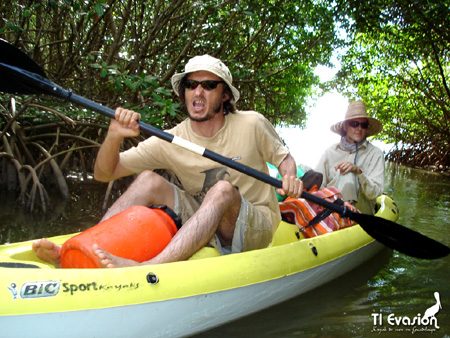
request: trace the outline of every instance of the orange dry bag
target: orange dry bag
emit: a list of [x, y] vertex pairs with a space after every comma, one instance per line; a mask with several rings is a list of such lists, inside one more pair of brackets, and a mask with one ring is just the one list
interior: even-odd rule
[[133, 206], [118, 214], [75, 236], [66, 241], [62, 246], [61, 251], [61, 268], [99, 268], [101, 267], [96, 256], [92, 252], [92, 245], [98, 243], [99, 247], [117, 256], [134, 260], [140, 262], [146, 261], [154, 257], [163, 250], [180, 227], [181, 223], [180, 218], [170, 209], [165, 206], [157, 207]]

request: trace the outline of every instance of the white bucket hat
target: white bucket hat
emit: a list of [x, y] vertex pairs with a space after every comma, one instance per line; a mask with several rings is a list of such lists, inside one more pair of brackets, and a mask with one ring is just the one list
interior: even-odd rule
[[219, 77], [228, 85], [231, 90], [233, 97], [230, 103], [235, 103], [239, 100], [240, 94], [238, 90], [232, 85], [232, 77], [231, 73], [226, 65], [220, 60], [209, 55], [204, 55], [200, 56], [196, 56], [189, 60], [185, 67], [185, 71], [182, 73], [177, 73], [172, 76], [171, 81], [173, 89], [179, 97], [179, 89], [180, 83], [186, 74], [199, 71], [207, 71], [212, 73]]
[[367, 131], [367, 137], [375, 135], [379, 133], [382, 129], [382, 123], [378, 120], [367, 115], [365, 103], [359, 100], [350, 103], [347, 109], [344, 120], [337, 123], [331, 126], [329, 130], [342, 136], [346, 135], [343, 129], [343, 125], [346, 121], [355, 119], [360, 118], [364, 118], [368, 120], [369, 124]]

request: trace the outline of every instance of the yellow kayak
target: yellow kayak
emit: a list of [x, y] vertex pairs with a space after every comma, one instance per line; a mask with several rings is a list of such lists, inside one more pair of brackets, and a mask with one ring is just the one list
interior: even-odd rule
[[[204, 248], [187, 261], [156, 265], [111, 269], [56, 269], [37, 259], [31, 249], [31, 241], [0, 246], [0, 337], [125, 337], [176, 337], [194, 334], [236, 319], [305, 293], [342, 275], [362, 264], [384, 248], [357, 225], [313, 238], [296, 237], [297, 226], [282, 221], [269, 248], [222, 256], [213, 248]], [[398, 211], [394, 202], [387, 196], [380, 196], [377, 200], [378, 211], [376, 215], [392, 221], [398, 220]], [[61, 245], [74, 234], [50, 238]]]

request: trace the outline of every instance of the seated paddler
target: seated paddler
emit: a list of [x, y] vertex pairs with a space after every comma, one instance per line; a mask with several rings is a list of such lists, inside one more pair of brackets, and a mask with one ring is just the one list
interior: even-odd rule
[[[126, 138], [138, 136], [140, 132], [138, 122], [140, 115], [134, 111], [118, 108], [115, 112], [115, 119], [111, 120], [107, 135], [100, 149], [95, 163], [94, 176], [98, 181], [106, 182], [137, 173], [137, 178], [104, 215], [103, 221], [133, 205], [165, 205], [174, 211], [182, 220], [182, 226], [163, 250], [149, 261], [138, 262], [113, 255], [95, 244], [92, 249], [102, 267], [108, 268], [179, 261], [188, 259], [201, 248], [211, 244], [222, 254], [235, 253], [268, 247], [281, 218], [277, 198], [272, 186], [153, 136], [124, 152], [119, 152], [120, 143]], [[268, 174], [267, 162], [274, 164], [282, 176], [282, 188], [276, 190], [278, 194], [300, 197], [304, 185], [297, 177], [297, 167], [295, 161], [277, 134], [271, 123], [262, 115], [253, 111], [238, 111], [236, 105], [241, 93], [233, 86], [232, 75], [227, 66], [218, 59], [208, 55], [192, 57], [186, 65], [184, 72], [173, 75], [171, 81], [174, 92], [179, 96], [183, 111], [189, 117], [167, 132], [260, 171]], [[61, 247], [45, 239], [33, 242], [33, 248], [39, 258], [58, 266]], [[181, 184], [177, 186], [157, 173], [160, 168], [175, 174]]]
[[349, 104], [344, 120], [331, 126], [331, 131], [340, 135], [341, 139], [338, 143], [331, 145], [324, 153], [316, 166], [315, 170], [323, 174], [323, 186], [328, 187], [332, 186], [338, 188], [341, 192], [344, 200], [355, 206], [359, 210], [364, 213], [371, 214], [375, 213], [376, 198], [384, 192], [384, 180], [385, 164], [383, 152], [366, 139], [377, 134], [382, 130], [382, 125], [379, 120], [368, 115], [365, 103], [359, 100]]

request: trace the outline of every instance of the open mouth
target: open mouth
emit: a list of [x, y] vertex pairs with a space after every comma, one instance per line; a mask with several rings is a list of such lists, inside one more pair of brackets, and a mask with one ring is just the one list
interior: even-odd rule
[[203, 100], [194, 100], [193, 105], [194, 109], [197, 110], [201, 110], [205, 108], [206, 104], [207, 103]]

